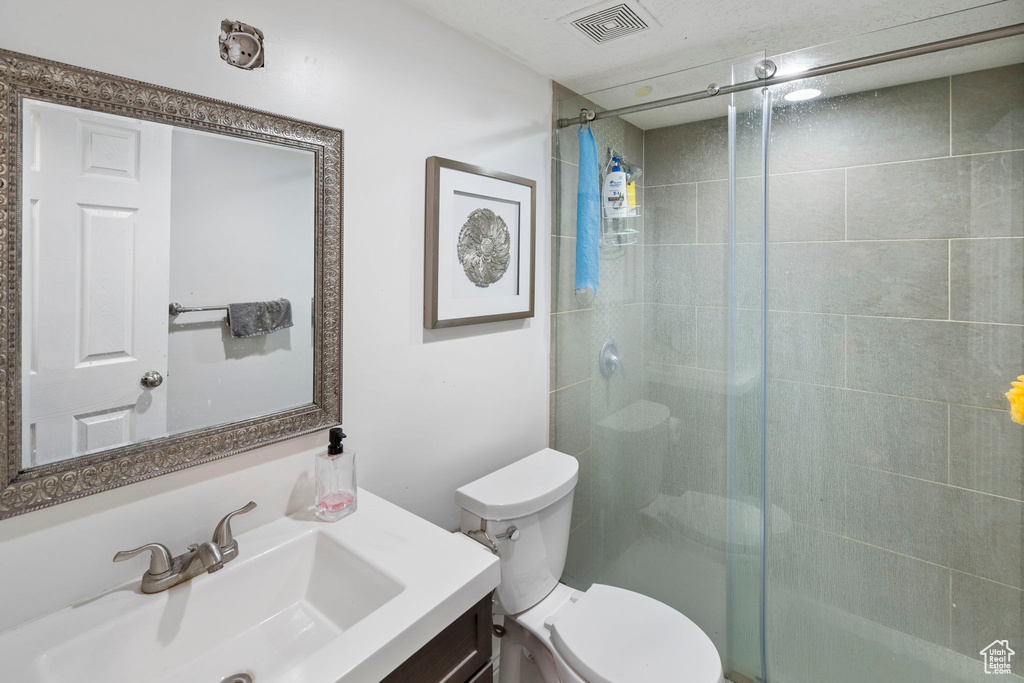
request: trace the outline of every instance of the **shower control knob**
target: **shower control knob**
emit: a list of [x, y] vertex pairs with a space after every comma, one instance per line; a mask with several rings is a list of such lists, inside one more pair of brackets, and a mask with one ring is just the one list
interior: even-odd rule
[[499, 539], [506, 538], [510, 541], [514, 542], [519, 538], [520, 534], [520, 530], [514, 525], [510, 525], [505, 531], [495, 536]]
[[141, 381], [142, 386], [148, 388], [155, 388], [160, 386], [163, 382], [163, 378], [161, 374], [154, 369], [143, 374]]

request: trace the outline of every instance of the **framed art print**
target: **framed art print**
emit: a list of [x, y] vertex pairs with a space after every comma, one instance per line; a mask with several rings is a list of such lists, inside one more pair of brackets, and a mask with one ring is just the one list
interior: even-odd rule
[[536, 242], [536, 181], [438, 157], [429, 157], [427, 161], [424, 284], [424, 327], [431, 329], [532, 317], [534, 313], [534, 279]]

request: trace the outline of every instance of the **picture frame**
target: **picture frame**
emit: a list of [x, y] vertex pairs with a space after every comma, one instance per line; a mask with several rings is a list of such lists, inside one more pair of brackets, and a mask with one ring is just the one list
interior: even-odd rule
[[427, 158], [424, 266], [424, 328], [435, 329], [528, 318], [535, 314], [536, 208], [536, 181], [435, 156]]

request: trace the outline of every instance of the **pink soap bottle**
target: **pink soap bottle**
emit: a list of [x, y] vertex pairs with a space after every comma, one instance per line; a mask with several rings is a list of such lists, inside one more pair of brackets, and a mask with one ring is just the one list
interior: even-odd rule
[[357, 510], [357, 495], [355, 461], [355, 451], [344, 447], [342, 441], [346, 436], [340, 426], [330, 429], [328, 449], [316, 455], [315, 466], [315, 511], [317, 516], [326, 521], [337, 521]]

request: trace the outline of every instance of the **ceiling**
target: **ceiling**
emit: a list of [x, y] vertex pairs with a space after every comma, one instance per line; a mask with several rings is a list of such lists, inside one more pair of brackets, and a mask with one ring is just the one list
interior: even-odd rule
[[[502, 52], [608, 108], [702, 90], [709, 84], [750, 80], [754, 74], [745, 74], [759, 59], [769, 55], [784, 69], [818, 65], [1018, 22], [1024, 17], [1024, 0], [1008, 0], [957, 15], [942, 16], [979, 6], [980, 0], [767, 0], [754, 3], [747, 0], [624, 0], [628, 4], [650, 13], [660, 26], [602, 44], [593, 43], [563, 21], [565, 17], [590, 7], [598, 8], [615, 3], [574, 0], [402, 0], [408, 4]], [[1022, 43], [1014, 38], [963, 51], [967, 58], [916, 58], [912, 64], [856, 70], [865, 73], [829, 79], [826, 96], [1022, 61]], [[720, 115], [726, 101], [715, 101], [677, 106], [624, 118], [645, 129]], [[645, 96], [636, 92], [645, 84], [653, 87]]]

